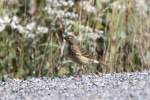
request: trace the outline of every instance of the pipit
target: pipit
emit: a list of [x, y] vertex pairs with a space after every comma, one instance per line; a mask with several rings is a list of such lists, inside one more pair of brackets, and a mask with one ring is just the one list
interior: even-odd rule
[[102, 62], [100, 62], [95, 59], [94, 60], [94, 56], [93, 58], [90, 52], [89, 54], [89, 51], [86, 50], [81, 48], [78, 44], [75, 38], [73, 37], [75, 36], [69, 35], [68, 35], [64, 37], [68, 45], [68, 54], [67, 55], [70, 59], [78, 64], [82, 65], [83, 68], [83, 65], [94, 64], [98, 64], [107, 65]]

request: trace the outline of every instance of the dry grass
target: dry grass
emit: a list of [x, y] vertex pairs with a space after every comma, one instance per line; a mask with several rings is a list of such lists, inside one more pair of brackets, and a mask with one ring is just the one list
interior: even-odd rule
[[[141, 71], [149, 68], [150, 66], [145, 57], [148, 52], [150, 52], [150, 29], [150, 21], [149, 17], [144, 17], [139, 14], [136, 10], [136, 8], [133, 1], [127, 0], [120, 0], [112, 2], [99, 2], [99, 0], [93, 0], [93, 4], [96, 9], [96, 13], [91, 13], [82, 8], [77, 1], [74, 6], [70, 8], [66, 7], [61, 9], [72, 12], [76, 12], [79, 16], [75, 23], [67, 31], [72, 32], [77, 37], [79, 41], [81, 46], [87, 49], [97, 56], [97, 59], [105, 61], [108, 65], [108, 67], [92, 65], [88, 66], [87, 72], [95, 72], [99, 71], [104, 73], [117, 72], [137, 71]], [[38, 7], [36, 15], [28, 15], [28, 10], [29, 8], [24, 1], [24, 3], [21, 2], [22, 5], [11, 9], [12, 11], [16, 10], [15, 14], [23, 20], [21, 24], [30, 22], [31, 18], [35, 20], [40, 24], [44, 25], [48, 27], [48, 31], [46, 34], [42, 34], [33, 39], [27, 38], [24, 37], [23, 33], [19, 33], [18, 31], [13, 29], [8, 25], [5, 30], [0, 33], [0, 71], [1, 75], [8, 74], [12, 75], [20, 78], [28, 76], [54, 76], [71, 75], [76, 69], [78, 65], [72, 62], [67, 59], [61, 59], [61, 50], [63, 43], [62, 35], [66, 32], [66, 28], [61, 19], [56, 16], [50, 16], [41, 8], [45, 6], [44, 0], [43, 2], [35, 3]], [[82, 30], [81, 26], [88, 27], [92, 30], [93, 34], [90, 34], [90, 32]], [[6, 6], [4, 11], [4, 9], [0, 3], [1, 8], [0, 13], [8, 10], [11, 10]], [[97, 31], [102, 31], [104, 32], [103, 36], [95, 35]], [[115, 6], [114, 7], [115, 3], [122, 5], [119, 9]], [[63, 50], [66, 52], [66, 49]]]

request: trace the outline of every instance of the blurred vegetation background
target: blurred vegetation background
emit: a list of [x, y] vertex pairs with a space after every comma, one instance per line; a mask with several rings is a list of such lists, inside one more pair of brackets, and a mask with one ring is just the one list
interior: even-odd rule
[[[65, 41], [63, 39], [63, 34], [71, 34], [75, 35], [77, 39], [80, 43], [80, 46], [90, 51], [94, 56], [95, 54], [97, 60], [101, 60], [106, 62], [108, 66], [87, 65], [87, 73], [98, 73], [129, 72], [138, 71], [149, 70], [150, 66], [150, 4], [149, 0], [140, 0], [142, 1], [134, 0], [1, 0], [0, 3], [0, 76], [6, 75], [18, 78], [25, 78], [28, 76], [33, 76], [37, 77], [44, 76], [57, 76], [72, 75], [77, 69], [79, 65], [63, 57], [66, 51]], [[62, 52], [63, 47], [64, 51]]]

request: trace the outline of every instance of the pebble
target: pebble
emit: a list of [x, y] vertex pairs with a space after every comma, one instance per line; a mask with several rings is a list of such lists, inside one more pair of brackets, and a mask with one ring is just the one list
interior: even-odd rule
[[0, 81], [0, 100], [93, 100], [130, 100], [128, 99], [135, 100], [150, 100], [150, 74], [147, 72], [135, 72], [133, 73], [126, 73], [104, 74], [103, 76], [89, 75], [83, 75], [77, 81], [76, 79], [72, 77], [58, 78], [50, 78], [46, 77], [38, 78], [31, 77], [26, 80], [11, 79], [9, 78], [4, 82]]

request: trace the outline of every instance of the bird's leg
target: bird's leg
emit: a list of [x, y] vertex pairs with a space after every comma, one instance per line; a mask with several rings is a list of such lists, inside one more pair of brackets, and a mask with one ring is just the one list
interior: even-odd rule
[[83, 69], [82, 66], [79, 70], [78, 68], [77, 75], [81, 76], [83, 73]]
[[81, 74], [84, 74], [85, 72], [85, 67], [82, 63], [81, 70]]

